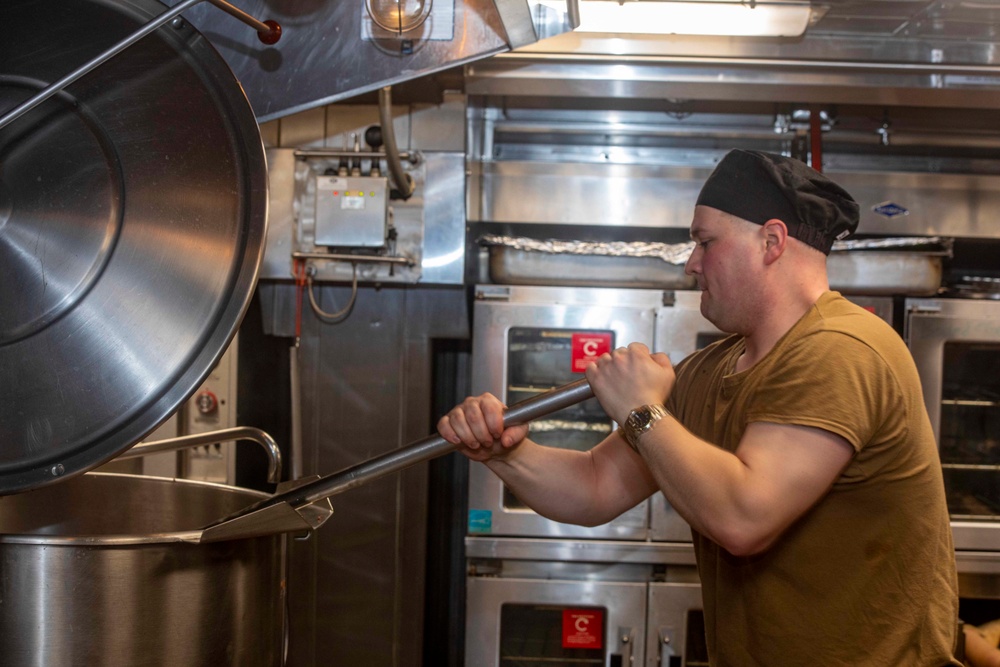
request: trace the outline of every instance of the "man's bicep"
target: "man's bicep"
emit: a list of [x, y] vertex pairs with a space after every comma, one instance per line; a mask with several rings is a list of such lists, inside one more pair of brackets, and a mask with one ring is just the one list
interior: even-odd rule
[[771, 530], [783, 531], [826, 494], [854, 455], [854, 447], [844, 438], [827, 430], [805, 426], [756, 422], [748, 426], [735, 453], [745, 465], [752, 490], [752, 496], [763, 521], [767, 522]]

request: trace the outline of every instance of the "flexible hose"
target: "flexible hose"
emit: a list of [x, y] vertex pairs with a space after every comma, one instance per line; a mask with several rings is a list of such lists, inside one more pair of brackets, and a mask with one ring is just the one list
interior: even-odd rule
[[343, 321], [350, 312], [354, 305], [356, 300], [358, 287], [357, 268], [357, 263], [352, 263], [353, 278], [352, 279], [352, 290], [350, 299], [346, 306], [340, 310], [334, 313], [329, 313], [323, 310], [319, 305], [314, 295], [313, 286], [313, 280], [310, 274], [307, 279], [307, 292], [310, 304], [313, 310], [320, 319], [328, 323], [338, 323]]

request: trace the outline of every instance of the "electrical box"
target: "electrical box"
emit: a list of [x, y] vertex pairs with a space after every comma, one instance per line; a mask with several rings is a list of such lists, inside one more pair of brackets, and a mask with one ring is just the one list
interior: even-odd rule
[[381, 247], [386, 246], [388, 185], [386, 177], [373, 177], [318, 175], [316, 182], [315, 244], [321, 246], [346, 247]]

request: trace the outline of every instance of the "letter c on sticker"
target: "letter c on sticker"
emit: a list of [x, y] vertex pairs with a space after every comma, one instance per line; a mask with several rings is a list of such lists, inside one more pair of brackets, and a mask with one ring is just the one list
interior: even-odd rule
[[595, 356], [597, 351], [597, 341], [591, 340], [583, 343], [582, 347], [583, 351], [586, 356], [591, 357]]
[[577, 632], [581, 633], [589, 631], [589, 627], [590, 618], [585, 616], [578, 616], [574, 622], [574, 626]]

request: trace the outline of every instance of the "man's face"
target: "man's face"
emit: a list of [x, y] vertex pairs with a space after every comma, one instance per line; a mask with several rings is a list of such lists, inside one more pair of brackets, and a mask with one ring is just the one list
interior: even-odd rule
[[695, 277], [701, 293], [701, 313], [722, 331], [747, 335], [757, 304], [754, 287], [756, 280], [756, 265], [753, 260], [760, 252], [759, 226], [706, 206], [696, 206], [690, 236], [697, 244], [685, 267], [685, 272]]

